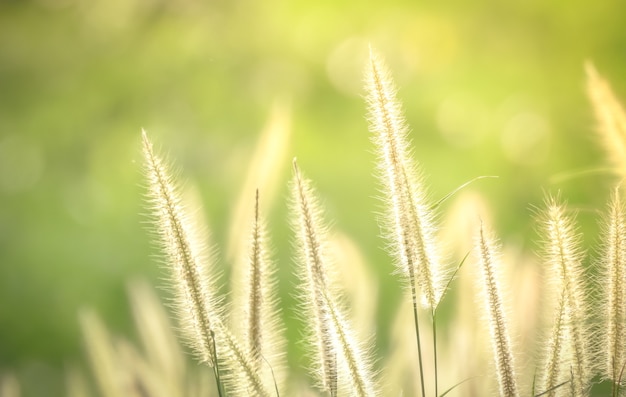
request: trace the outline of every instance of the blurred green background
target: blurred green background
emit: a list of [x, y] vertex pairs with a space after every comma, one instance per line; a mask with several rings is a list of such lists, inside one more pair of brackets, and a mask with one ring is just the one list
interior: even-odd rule
[[[516, 239], [532, 250], [531, 205], [541, 205], [544, 192], [560, 189], [571, 204], [583, 210], [580, 217], [590, 242], [595, 241], [597, 215], [588, 209], [602, 208], [613, 179], [608, 173], [580, 177], [557, 185], [550, 180], [556, 174], [605, 166], [605, 158], [593, 132], [595, 122], [584, 92], [584, 60], [592, 60], [622, 98], [626, 98], [626, 53], [625, 4], [621, 1], [413, 1], [145, 0], [0, 0], [0, 372], [13, 371], [19, 375], [25, 396], [61, 395], [64, 366], [85, 361], [76, 313], [84, 306], [95, 307], [115, 333], [133, 335], [125, 287], [130, 278], [146, 278], [162, 286], [163, 271], [157, 266], [145, 226], [139, 132], [144, 127], [181, 170], [180, 177], [198, 186], [216, 246], [225, 247], [230, 217], [258, 137], [276, 100], [289, 104], [292, 119], [289, 158], [297, 156], [302, 168], [316, 183], [335, 227], [353, 237], [381, 282], [377, 346], [384, 353], [398, 292], [397, 280], [389, 275], [393, 268], [384, 250], [374, 212], [379, 208], [361, 86], [363, 64], [369, 43], [385, 56], [400, 89], [417, 155], [436, 199], [477, 175], [499, 175], [500, 179], [481, 182], [474, 187], [488, 198], [497, 230], [504, 240]], [[285, 201], [289, 167], [286, 163], [270, 218], [287, 317], [292, 317], [290, 236]], [[290, 326], [292, 340], [300, 332]]]

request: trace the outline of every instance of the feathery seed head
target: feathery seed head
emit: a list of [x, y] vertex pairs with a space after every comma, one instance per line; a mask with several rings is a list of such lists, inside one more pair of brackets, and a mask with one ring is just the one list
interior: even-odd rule
[[268, 390], [261, 377], [257, 367], [253, 362], [254, 357], [241, 346], [237, 340], [223, 324], [220, 320], [214, 321], [214, 332], [216, 343], [216, 348], [220, 363], [224, 363], [225, 368], [220, 368], [223, 380], [230, 395], [245, 397], [249, 396], [262, 397], [267, 397], [274, 396]]
[[422, 304], [433, 311], [442, 296], [442, 261], [435, 240], [434, 212], [427, 202], [426, 189], [416, 163], [412, 159], [412, 155], [408, 138], [408, 127], [404, 118], [400, 104], [396, 97], [396, 89], [392, 81], [390, 74], [381, 58], [372, 52], [365, 75], [369, 118], [373, 141], [378, 154], [377, 167], [380, 181], [383, 186], [386, 204], [386, 213], [385, 227], [393, 255], [399, 268], [408, 280], [410, 288], [419, 288]]
[[297, 274], [301, 281], [300, 288], [301, 300], [304, 311], [304, 316], [312, 326], [307, 328], [307, 337], [312, 348], [313, 374], [319, 383], [319, 387], [333, 396], [337, 394], [337, 358], [333, 346], [333, 332], [329, 318], [329, 313], [323, 295], [329, 291], [325, 252], [325, 231], [316, 197], [308, 181], [302, 176], [294, 158], [293, 166], [294, 174], [292, 185], [293, 197], [292, 212], [293, 228], [296, 235], [297, 261], [299, 268]]
[[357, 396], [375, 396], [375, 389], [369, 355], [366, 349], [358, 341], [350, 324], [346, 321], [338, 291], [331, 287], [332, 283], [328, 274], [329, 264], [323, 219], [313, 191], [309, 183], [301, 174], [294, 159], [293, 201], [294, 227], [298, 252], [298, 276], [301, 280], [300, 288], [305, 318], [314, 325], [309, 331], [310, 346], [313, 346], [314, 371], [322, 390], [335, 397], [339, 390], [346, 390], [349, 394]]
[[265, 397], [270, 396], [251, 362], [251, 358], [248, 352], [240, 348], [239, 344], [222, 322], [219, 301], [212, 292], [213, 281], [208, 270], [209, 262], [196, 225], [192, 221], [181, 202], [180, 197], [164, 163], [154, 152], [145, 132], [143, 132], [143, 144], [149, 190], [148, 195], [153, 208], [155, 221], [162, 247], [166, 254], [166, 262], [173, 274], [172, 278], [177, 292], [177, 305], [188, 341], [203, 362], [214, 367], [223, 363], [225, 367], [223, 379], [231, 395], [238, 396], [247, 396], [251, 395]]
[[501, 288], [499, 278], [499, 267], [496, 244], [488, 235], [481, 222], [479, 235], [476, 248], [480, 266], [481, 282], [484, 305], [489, 322], [490, 337], [493, 350], [498, 382], [501, 396], [519, 396], [514, 361], [510, 338], [508, 332], [508, 323], [502, 301]]
[[544, 245], [544, 259], [547, 289], [555, 292], [554, 301], [554, 321], [550, 336], [547, 340], [544, 368], [543, 383], [544, 390], [549, 390], [569, 377], [570, 371], [573, 375], [571, 387], [577, 397], [587, 394], [592, 374], [590, 369], [589, 348], [591, 337], [587, 323], [586, 292], [584, 286], [584, 271], [582, 264], [584, 255], [580, 247], [582, 238], [575, 225], [573, 216], [568, 215], [567, 207], [558, 196], [546, 198], [546, 208], [542, 218]]
[[250, 354], [252, 358], [252, 365], [256, 367], [266, 385], [273, 384], [272, 370], [276, 377], [277, 385], [282, 386], [284, 375], [283, 366], [284, 356], [282, 352], [285, 344], [282, 335], [276, 293], [275, 266], [271, 259], [266, 225], [260, 213], [259, 200], [259, 192], [257, 188], [247, 258], [240, 279], [236, 280], [236, 298], [234, 307], [240, 311], [239, 316], [234, 317], [237, 322], [235, 326], [241, 333], [245, 344], [245, 348]]
[[212, 294], [214, 281], [209, 274], [208, 267], [210, 262], [205, 243], [200, 240], [200, 232], [183, 205], [177, 189], [163, 160], [154, 152], [152, 144], [144, 130], [142, 136], [146, 173], [148, 181], [148, 200], [151, 207], [155, 226], [161, 247], [165, 254], [165, 262], [171, 273], [177, 296], [177, 306], [187, 341], [202, 361], [211, 366], [215, 364], [214, 342], [212, 335], [212, 324], [220, 315], [220, 300]]
[[602, 354], [604, 358], [601, 370], [604, 377], [615, 382], [619, 381], [622, 370], [626, 364], [626, 287], [625, 283], [626, 271], [626, 209], [620, 191], [620, 187], [616, 187], [612, 193], [608, 208], [608, 214], [605, 218], [602, 236], [603, 245], [599, 263], [600, 279], [604, 284], [599, 288], [602, 292], [601, 305], [604, 309], [602, 333]]

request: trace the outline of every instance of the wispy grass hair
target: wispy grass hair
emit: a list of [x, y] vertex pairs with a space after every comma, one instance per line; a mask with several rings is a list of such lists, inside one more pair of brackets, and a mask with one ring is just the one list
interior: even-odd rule
[[329, 277], [329, 266], [331, 262], [327, 255], [326, 228], [323, 221], [322, 211], [309, 181], [302, 176], [294, 159], [294, 176], [292, 184], [293, 196], [292, 212], [293, 226], [296, 238], [298, 270], [297, 274], [301, 281], [300, 294], [305, 317], [311, 325], [307, 335], [313, 354], [313, 374], [317, 378], [320, 389], [332, 396], [337, 396], [340, 390], [345, 390], [349, 395], [360, 396], [376, 396], [376, 387], [369, 353], [357, 339], [343, 311], [339, 294], [333, 284], [333, 278]]
[[378, 155], [377, 168], [379, 179], [383, 187], [386, 214], [385, 225], [392, 253], [401, 273], [407, 278], [410, 288], [417, 288], [421, 296], [421, 303], [431, 310], [435, 309], [441, 297], [443, 283], [441, 258], [435, 240], [434, 212], [432, 206], [427, 200], [426, 188], [416, 162], [412, 158], [408, 136], [409, 129], [404, 116], [391, 75], [382, 59], [372, 51], [365, 74], [369, 120], [372, 137]]
[[498, 246], [481, 223], [478, 237], [476, 243], [476, 248], [480, 269], [480, 281], [485, 311], [487, 315], [491, 343], [493, 351], [497, 377], [501, 396], [514, 397], [520, 395], [517, 383], [517, 378], [513, 352], [508, 327], [508, 321], [504, 307], [499, 276], [501, 264], [498, 257]]
[[[166, 263], [172, 274], [172, 282], [177, 293], [176, 300], [178, 311], [183, 323], [183, 329], [188, 342], [202, 361], [214, 369], [218, 390], [225, 384], [230, 393], [235, 396], [270, 396], [253, 366], [249, 352], [241, 348], [239, 343], [224, 325], [221, 301], [216, 294], [214, 272], [208, 271], [211, 262], [205, 252], [205, 243], [198, 240], [201, 235], [195, 230], [187, 212], [182, 204], [176, 187], [163, 160], [156, 155], [144, 131], [142, 137], [148, 184], [148, 197], [154, 213], [154, 220], [163, 250], [166, 255]], [[223, 372], [219, 366], [224, 363]]]
[[601, 331], [602, 347], [601, 351], [603, 358], [600, 368], [604, 377], [612, 381], [615, 385], [624, 383], [624, 368], [626, 364], [626, 231], [626, 209], [622, 194], [618, 185], [612, 192], [604, 222], [602, 237], [602, 248], [599, 263], [599, 278], [603, 284], [598, 289], [602, 292], [601, 305], [604, 309]]
[[221, 300], [215, 292], [213, 272], [208, 268], [212, 262], [208, 253], [206, 241], [201, 241], [197, 230], [194, 229], [194, 223], [182, 202], [177, 188], [164, 161], [155, 152], [144, 130], [142, 136], [146, 174], [148, 182], [148, 201], [153, 213], [153, 218], [161, 247], [166, 256], [165, 263], [169, 270], [176, 293], [176, 306], [182, 323], [186, 341], [193, 349], [201, 361], [213, 367], [216, 363], [215, 341], [213, 336], [214, 328], [213, 324], [221, 315]]

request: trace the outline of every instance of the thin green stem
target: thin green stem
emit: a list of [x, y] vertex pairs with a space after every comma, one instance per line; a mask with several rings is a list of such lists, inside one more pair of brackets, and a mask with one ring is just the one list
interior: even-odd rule
[[432, 313], [432, 325], [433, 339], [434, 361], [434, 373], [435, 393], [435, 397], [438, 397], [438, 365], [437, 350], [437, 346], [436, 315], [434, 311]]
[[614, 385], [615, 389], [615, 396], [618, 397], [620, 392], [623, 376], [626, 365], [626, 362], [621, 368], [618, 380], [617, 381]]
[[534, 392], [534, 386], [533, 389], [533, 393], [534, 397], [538, 397], [543, 396], [554, 391], [559, 388], [571, 382], [571, 380], [567, 380], [567, 381], [562, 382], [559, 384], [552, 387], [545, 391], [535, 395]]
[[269, 368], [271, 373], [277, 397], [280, 397], [280, 395], [273, 368], [267, 359], [261, 354], [260, 356], [263, 361], [265, 361], [265, 362]]
[[[436, 317], [436, 315], [439, 304], [443, 298], [443, 294], [441, 298], [437, 303], [437, 305], [433, 308], [432, 313], [432, 319], [433, 341], [434, 358], [435, 378], [435, 397], [439, 397], [438, 394], [438, 369], [437, 346]], [[471, 251], [468, 251], [458, 265], [449, 279], [444, 289], [444, 294], [448, 290], [451, 283], [455, 278], [458, 272], [468, 257]]]
[[480, 376], [472, 376], [474, 377], [467, 378], [457, 383], [449, 388], [445, 391], [439, 396], [437, 397], [444, 397], [456, 388], [466, 382], [475, 378], [477, 378]]
[[213, 330], [210, 331], [211, 337], [213, 353], [213, 356], [215, 359], [213, 367], [214, 371], [215, 378], [217, 385], [218, 393], [218, 397], [224, 397], [223, 389], [223, 385], [221, 379], [218, 360], [217, 352], [215, 342], [215, 334]]
[[412, 298], [413, 308], [415, 328], [416, 332], [416, 336], [418, 351], [419, 368], [420, 374], [421, 389], [421, 393], [422, 397], [425, 397], [425, 387], [423, 370], [422, 355], [419, 326], [418, 317], [418, 306], [416, 292], [415, 284], [413, 279], [411, 280]]
[[612, 397], [616, 397], [617, 395], [616, 389], [617, 387], [617, 378], [615, 360], [615, 356], [613, 355], [611, 359], [612, 379], [611, 391], [611, 395]]
[[475, 181], [486, 178], [499, 178], [498, 176], [486, 175], [484, 176], [479, 176], [472, 179], [464, 183], [452, 191], [447, 194], [432, 205], [431, 205], [429, 209], [431, 210], [435, 210], [437, 208], [444, 202], [461, 190], [468, 186]]

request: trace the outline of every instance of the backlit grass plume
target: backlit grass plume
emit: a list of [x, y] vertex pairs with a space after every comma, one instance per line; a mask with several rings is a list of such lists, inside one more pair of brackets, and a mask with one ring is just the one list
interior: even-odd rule
[[345, 394], [355, 396], [376, 396], [376, 389], [369, 354], [356, 339], [342, 309], [329, 273], [330, 260], [327, 255], [328, 249], [322, 213], [314, 192], [309, 183], [301, 174], [294, 160], [294, 176], [292, 184], [293, 193], [293, 216], [298, 256], [297, 260], [299, 267], [297, 272], [301, 282], [300, 288], [301, 300], [305, 318], [309, 324], [308, 338], [313, 352], [312, 370], [321, 390], [332, 396], [337, 396], [339, 390], [346, 388]]
[[619, 188], [615, 188], [611, 197], [602, 235], [603, 247], [600, 258], [600, 274], [599, 278], [604, 284], [598, 287], [602, 292], [602, 306], [604, 310], [602, 330], [602, 347], [603, 358], [601, 369], [603, 376], [613, 382], [614, 395], [617, 395], [618, 388], [624, 382], [624, 368], [626, 364], [626, 232], [626, 210]]
[[142, 135], [148, 185], [148, 198], [154, 214], [155, 224], [162, 248], [166, 256], [166, 265], [172, 273], [172, 283], [175, 287], [177, 298], [177, 308], [183, 324], [186, 340], [202, 361], [212, 367], [216, 365], [216, 358], [214, 334], [214, 324], [221, 314], [219, 308], [221, 304], [215, 293], [214, 281], [208, 268], [211, 262], [207, 253], [206, 242], [200, 241], [192, 220], [182, 204], [179, 194], [163, 160], [155, 154], [152, 144], [144, 131]]
[[255, 200], [254, 213], [249, 241], [248, 253], [240, 279], [236, 281], [238, 285], [238, 298], [234, 303], [234, 308], [238, 311], [238, 315], [234, 317], [243, 340], [244, 346], [250, 353], [253, 367], [261, 374], [265, 385], [273, 385], [275, 377], [279, 386], [282, 386], [284, 363], [283, 351], [285, 344], [281, 334], [280, 320], [276, 295], [276, 283], [274, 278], [275, 268], [270, 257], [267, 234], [265, 223], [260, 214], [259, 193], [257, 189]]
[[436, 229], [434, 225], [432, 205], [427, 202], [425, 187], [416, 163], [412, 159], [408, 136], [409, 129], [404, 118], [400, 103], [396, 97], [396, 89], [390, 74], [381, 58], [372, 52], [366, 71], [366, 85], [370, 127], [378, 156], [377, 166], [379, 179], [383, 186], [387, 213], [385, 224], [391, 249], [401, 273], [407, 277], [411, 288], [417, 288], [421, 296], [421, 301], [424, 306], [434, 311], [442, 294], [441, 261], [435, 242]]
[[610, 85], [597, 71], [591, 62], [587, 62], [585, 66], [587, 74], [587, 92], [592, 104], [598, 125], [598, 130], [610, 159], [620, 175], [626, 178], [626, 112], [615, 95]]
[[413, 303], [414, 321], [418, 350], [422, 396], [425, 396], [425, 388], [418, 314], [418, 301], [431, 312], [433, 328], [434, 363], [435, 373], [435, 391], [437, 395], [437, 374], [436, 329], [435, 312], [443, 292], [441, 259], [435, 241], [436, 229], [434, 223], [434, 215], [433, 206], [427, 202], [426, 189], [417, 165], [412, 159], [408, 136], [409, 129], [404, 118], [400, 103], [396, 97], [396, 89], [390, 74], [381, 58], [371, 51], [365, 75], [369, 121], [372, 138], [378, 155], [377, 164], [377, 171], [380, 181], [383, 186], [385, 215], [383, 222], [390, 250], [399, 271], [406, 279]]
[[[566, 395], [581, 396], [587, 395], [592, 375], [589, 354], [591, 350], [589, 346], [591, 335], [587, 324], [586, 305], [587, 298], [584, 286], [584, 270], [582, 266], [583, 253], [581, 249], [581, 236], [575, 226], [573, 217], [568, 215], [566, 206], [557, 198], [548, 196], [542, 222], [545, 251], [543, 257], [548, 288], [553, 291], [556, 305], [552, 331], [547, 343], [544, 369], [544, 379], [541, 391], [553, 390], [549, 395], [560, 395], [566, 391]], [[567, 380], [571, 381], [570, 386], [552, 390], [559, 384]]]
[[509, 397], [519, 396], [514, 360], [508, 328], [508, 323], [502, 301], [501, 288], [499, 278], [500, 264], [497, 258], [498, 253], [496, 245], [481, 223], [476, 249], [479, 261], [482, 291], [488, 322], [491, 343], [493, 351], [497, 377], [499, 386], [500, 396]]
[[[166, 255], [166, 264], [172, 272], [172, 281], [177, 294], [177, 306], [187, 341], [202, 361], [214, 369], [218, 389], [221, 395], [222, 384], [226, 384], [229, 393], [236, 396], [270, 396], [253, 365], [249, 352], [243, 349], [222, 322], [221, 300], [216, 297], [213, 278], [209, 268], [211, 262], [205, 248], [206, 244], [200, 240], [201, 234], [184, 208], [174, 183], [163, 161], [155, 153], [147, 135], [143, 132], [143, 149], [148, 180], [148, 195], [153, 211], [157, 230], [163, 250]], [[225, 371], [220, 372], [220, 366], [223, 362]]]

